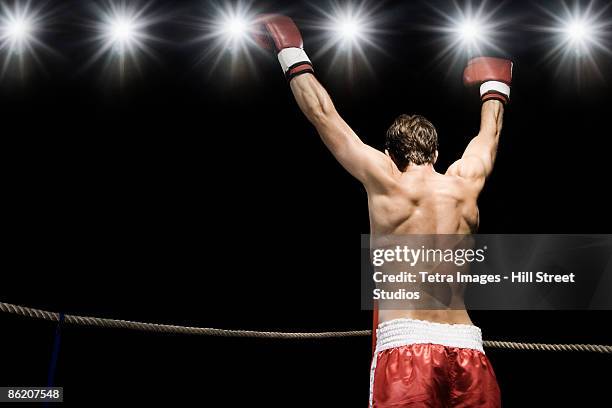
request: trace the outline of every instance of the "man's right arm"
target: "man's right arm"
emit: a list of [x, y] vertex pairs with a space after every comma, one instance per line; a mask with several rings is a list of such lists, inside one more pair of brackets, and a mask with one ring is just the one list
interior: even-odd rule
[[337, 112], [328, 93], [313, 75], [314, 71], [311, 63], [303, 49], [303, 41], [298, 28], [288, 16], [270, 14], [257, 17], [257, 28], [253, 37], [262, 47], [274, 49], [296, 100], [301, 110], [317, 130], [322, 140], [342, 166], [351, 174], [364, 184], [368, 191], [383, 191], [393, 184], [392, 172], [397, 168], [387, 155], [363, 143], [355, 133]]

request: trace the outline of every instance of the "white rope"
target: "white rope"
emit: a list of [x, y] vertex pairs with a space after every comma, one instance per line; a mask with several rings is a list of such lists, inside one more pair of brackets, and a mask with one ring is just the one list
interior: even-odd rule
[[[371, 330], [364, 330], [300, 333], [240, 330], [232, 330], [149, 323], [85, 316], [65, 314], [63, 323], [81, 326], [116, 328], [161, 333], [188, 334], [209, 336], [226, 337], [260, 338], [279, 339], [315, 339], [371, 336]], [[612, 354], [612, 346], [608, 345], [584, 344], [559, 344], [531, 343], [484, 340], [484, 346], [488, 348], [518, 350], [591, 352]], [[60, 318], [60, 313], [0, 302], [0, 312], [42, 320], [58, 322]]]

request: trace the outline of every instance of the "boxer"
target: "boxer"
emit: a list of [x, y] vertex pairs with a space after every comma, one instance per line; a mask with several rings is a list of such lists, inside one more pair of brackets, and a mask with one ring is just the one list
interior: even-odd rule
[[[365, 145], [337, 112], [328, 94], [315, 77], [312, 64], [304, 50], [300, 31], [289, 17], [281, 15], [262, 15], [256, 21], [255, 40], [262, 46], [275, 51], [299, 107], [318, 132], [323, 142], [343, 167], [363, 184], [367, 192], [372, 234], [402, 235], [409, 234], [470, 234], [476, 231], [479, 223], [477, 199], [494, 164], [501, 130], [504, 107], [509, 100], [512, 75], [512, 62], [502, 59], [483, 57], [471, 59], [464, 72], [465, 85], [479, 86], [482, 103], [480, 131], [469, 143], [462, 157], [450, 166], [445, 173], [439, 173], [433, 168], [439, 153], [436, 129], [429, 120], [419, 115], [400, 115], [386, 132], [386, 153]], [[462, 291], [458, 290], [442, 301], [450, 307], [443, 310], [386, 310], [383, 306], [375, 316], [375, 353], [372, 362], [370, 408], [441, 407], [472, 407], [492, 408], [500, 406], [500, 393], [493, 369], [483, 350], [481, 330], [473, 325], [463, 303]]]

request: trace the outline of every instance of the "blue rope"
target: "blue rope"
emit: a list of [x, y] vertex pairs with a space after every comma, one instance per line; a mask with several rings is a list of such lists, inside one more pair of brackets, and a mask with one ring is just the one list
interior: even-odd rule
[[60, 312], [59, 315], [59, 320], [56, 329], [53, 349], [50, 363], [48, 372], [47, 387], [53, 387], [54, 385], [58, 359], [59, 355], [61, 339], [61, 330], [64, 322], [65, 314]]

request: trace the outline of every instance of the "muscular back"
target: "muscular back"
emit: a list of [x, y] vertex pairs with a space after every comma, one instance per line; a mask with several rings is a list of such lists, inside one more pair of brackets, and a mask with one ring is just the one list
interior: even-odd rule
[[[468, 234], [475, 231], [478, 225], [477, 197], [492, 169], [496, 154], [503, 114], [502, 102], [493, 99], [484, 101], [481, 108], [481, 125], [478, 135], [472, 138], [460, 160], [456, 161], [444, 175], [435, 172], [432, 165], [411, 165], [401, 172], [388, 155], [364, 143], [340, 116], [326, 91], [312, 74], [307, 73], [293, 78], [290, 83], [292, 91], [301, 110], [315, 127], [323, 142], [342, 166], [363, 184], [368, 192], [371, 233], [377, 235], [428, 234]], [[406, 311], [381, 310], [381, 321], [392, 318], [393, 312], [398, 312], [400, 316], [451, 323], [469, 323], [469, 318], [465, 310], [460, 310], [463, 303], [460, 290], [450, 287], [451, 296], [432, 294], [448, 307], [444, 311], [432, 311], [414, 310]]]
[[475, 232], [478, 226], [478, 210], [476, 201], [480, 189], [470, 181], [454, 175], [445, 175], [435, 172], [431, 167], [411, 170], [393, 175], [394, 182], [383, 192], [368, 192], [371, 230], [373, 234], [462, 234]]
[[[368, 191], [371, 232], [373, 236], [420, 234], [470, 234], [477, 230], [479, 219], [477, 200], [482, 184], [456, 175], [453, 167], [445, 174], [437, 173], [432, 166], [417, 166], [404, 172], [394, 171], [385, 184], [386, 188], [380, 190]], [[418, 290], [435, 302], [447, 306], [433, 310], [397, 310], [385, 301], [379, 301], [380, 310], [379, 317], [381, 322], [403, 317], [407, 317], [425, 320], [467, 324], [471, 322], [463, 304], [463, 285], [456, 284], [438, 285], [411, 284], [408, 290]]]

